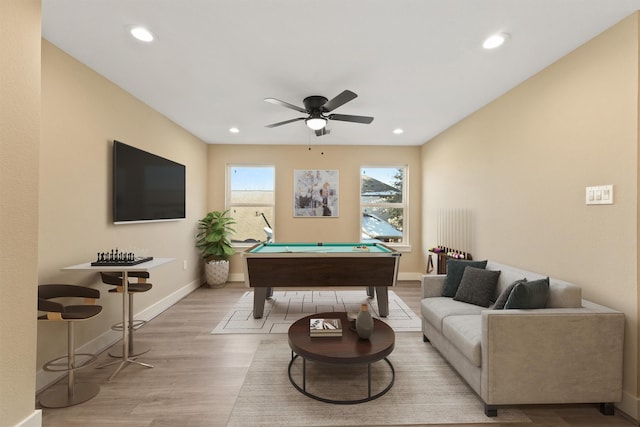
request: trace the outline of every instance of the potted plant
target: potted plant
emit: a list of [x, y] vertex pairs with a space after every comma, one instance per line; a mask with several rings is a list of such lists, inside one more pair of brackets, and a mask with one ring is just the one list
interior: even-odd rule
[[234, 219], [229, 216], [229, 210], [223, 211], [214, 211], [210, 212], [198, 222], [198, 233], [196, 236], [196, 245], [199, 249], [205, 262], [205, 271], [206, 281], [209, 286], [215, 287], [219, 287], [225, 284], [228, 278], [229, 272], [229, 259], [235, 252], [229, 239], [229, 235], [236, 231], [230, 226], [236, 223]]

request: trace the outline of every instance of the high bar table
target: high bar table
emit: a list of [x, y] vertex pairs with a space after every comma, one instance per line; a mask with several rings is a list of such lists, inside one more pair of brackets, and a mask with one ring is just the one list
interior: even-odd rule
[[122, 272], [122, 284], [123, 290], [122, 295], [123, 343], [123, 355], [122, 359], [102, 366], [102, 367], [114, 364], [119, 363], [119, 366], [109, 378], [109, 381], [113, 380], [124, 367], [129, 363], [135, 363], [152, 369], [152, 365], [138, 361], [129, 357], [128, 338], [128, 272], [147, 272], [152, 269], [174, 261], [174, 258], [155, 258], [139, 264], [126, 266], [92, 266], [91, 262], [65, 267], [60, 270], [65, 271], [93, 271], [100, 272], [105, 271]]

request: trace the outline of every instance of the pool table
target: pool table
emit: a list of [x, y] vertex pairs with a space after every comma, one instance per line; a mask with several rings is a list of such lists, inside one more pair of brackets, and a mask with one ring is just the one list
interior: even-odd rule
[[346, 286], [366, 286], [369, 297], [377, 296], [380, 315], [384, 317], [388, 316], [388, 287], [396, 285], [398, 272], [400, 253], [380, 243], [259, 243], [243, 251], [245, 281], [248, 287], [254, 288], [254, 319], [263, 317], [265, 299], [272, 295], [272, 287], [323, 287]]

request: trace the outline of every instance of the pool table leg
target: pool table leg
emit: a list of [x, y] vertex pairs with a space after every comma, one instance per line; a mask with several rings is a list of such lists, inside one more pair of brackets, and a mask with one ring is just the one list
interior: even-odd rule
[[389, 313], [388, 294], [388, 286], [376, 286], [375, 289], [379, 312], [381, 317], [387, 317]]
[[264, 287], [255, 287], [254, 290], [253, 313], [253, 317], [257, 319], [263, 317], [264, 309], [265, 302], [270, 288]]

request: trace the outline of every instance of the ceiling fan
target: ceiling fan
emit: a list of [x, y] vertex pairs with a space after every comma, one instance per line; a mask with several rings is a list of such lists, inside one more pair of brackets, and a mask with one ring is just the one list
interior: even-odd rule
[[328, 120], [333, 120], [369, 124], [373, 121], [374, 117], [339, 114], [327, 114], [348, 102], [356, 98], [357, 94], [347, 89], [329, 101], [326, 97], [316, 95], [307, 97], [303, 100], [304, 108], [273, 98], [264, 98], [266, 102], [286, 107], [308, 115], [308, 117], [300, 117], [268, 125], [266, 127], [271, 128], [302, 120], [304, 120], [306, 125], [311, 129], [315, 131], [316, 136], [320, 136], [330, 133], [325, 127]]

